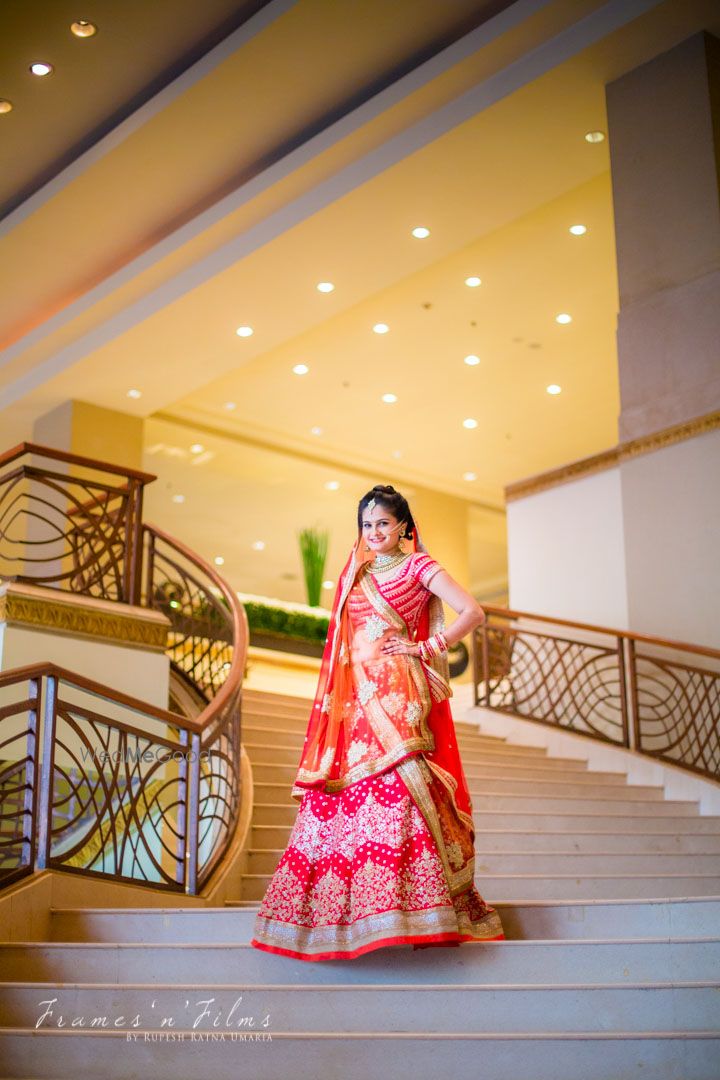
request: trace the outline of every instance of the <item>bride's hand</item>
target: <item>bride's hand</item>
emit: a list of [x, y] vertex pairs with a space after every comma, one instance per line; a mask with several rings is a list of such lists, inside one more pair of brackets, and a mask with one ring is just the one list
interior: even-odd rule
[[396, 636], [386, 638], [381, 647], [381, 652], [385, 655], [392, 655], [403, 654], [415, 656], [419, 656], [419, 649], [417, 644]]

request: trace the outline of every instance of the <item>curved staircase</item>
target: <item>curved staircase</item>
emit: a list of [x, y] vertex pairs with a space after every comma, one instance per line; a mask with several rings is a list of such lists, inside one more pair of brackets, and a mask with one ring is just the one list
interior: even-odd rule
[[[665, 800], [662, 788], [630, 786], [622, 773], [589, 772], [585, 762], [548, 756], [543, 751], [481, 734], [471, 712], [456, 725], [475, 810], [478, 887], [500, 912], [509, 939], [423, 953], [396, 946], [346, 961], [308, 963], [262, 952], [249, 946], [257, 904], [286, 843], [298, 807], [289, 794], [307, 719], [308, 701], [247, 691], [244, 696], [244, 745], [254, 765], [254, 814], [241, 895], [223, 908], [59, 909], [52, 911], [48, 940], [0, 944], [0, 1022], [3, 1027], [0, 1077], [69, 1077], [88, 1065], [107, 1080], [145, 1074], [161, 1079], [212, 1075], [216, 1078], [366, 1080], [386, 1073], [390, 1052], [394, 1077], [422, 1080], [444, 1073], [458, 1080], [630, 1080], [717, 1080], [720, 1071], [720, 817], [699, 816], [697, 803]], [[109, 1017], [105, 1030], [70, 1029], [72, 1017]], [[137, 1028], [113, 1030], [113, 1019], [139, 1014]], [[36, 1032], [32, 1023], [54, 997], [53, 1012]], [[167, 1016], [175, 1018], [173, 1029], [160, 1027]], [[54, 1028], [61, 1011], [68, 1026]]]

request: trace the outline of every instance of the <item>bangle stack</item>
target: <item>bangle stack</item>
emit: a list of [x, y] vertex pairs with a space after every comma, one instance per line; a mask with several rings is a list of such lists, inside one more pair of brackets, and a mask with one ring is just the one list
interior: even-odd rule
[[418, 642], [419, 654], [424, 661], [429, 662], [433, 657], [437, 657], [448, 650], [448, 644], [443, 632], [439, 632], [427, 639]]

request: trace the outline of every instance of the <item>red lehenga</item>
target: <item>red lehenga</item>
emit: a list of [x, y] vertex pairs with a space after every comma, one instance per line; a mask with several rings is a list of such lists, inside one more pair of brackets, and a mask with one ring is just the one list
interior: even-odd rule
[[485, 903], [474, 884], [474, 830], [471, 801], [458, 750], [449, 703], [450, 689], [445, 656], [427, 662], [408, 654], [382, 655], [379, 648], [385, 635], [396, 634], [414, 641], [426, 638], [442, 627], [442, 603], [426, 586], [441, 567], [425, 553], [414, 551], [390, 580], [375, 579], [355, 546], [337, 590], [321, 672], [292, 796], [301, 802], [291, 835], [256, 915], [252, 945], [260, 949], [306, 960], [350, 959], [383, 946], [411, 944], [416, 948], [505, 938], [498, 913]]

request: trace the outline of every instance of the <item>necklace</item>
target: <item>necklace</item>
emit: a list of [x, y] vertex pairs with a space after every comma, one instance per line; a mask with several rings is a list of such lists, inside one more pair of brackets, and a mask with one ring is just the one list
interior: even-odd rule
[[396, 553], [378, 554], [371, 563], [368, 563], [368, 570], [375, 575], [384, 573], [400, 565], [407, 558], [407, 553], [399, 549]]

